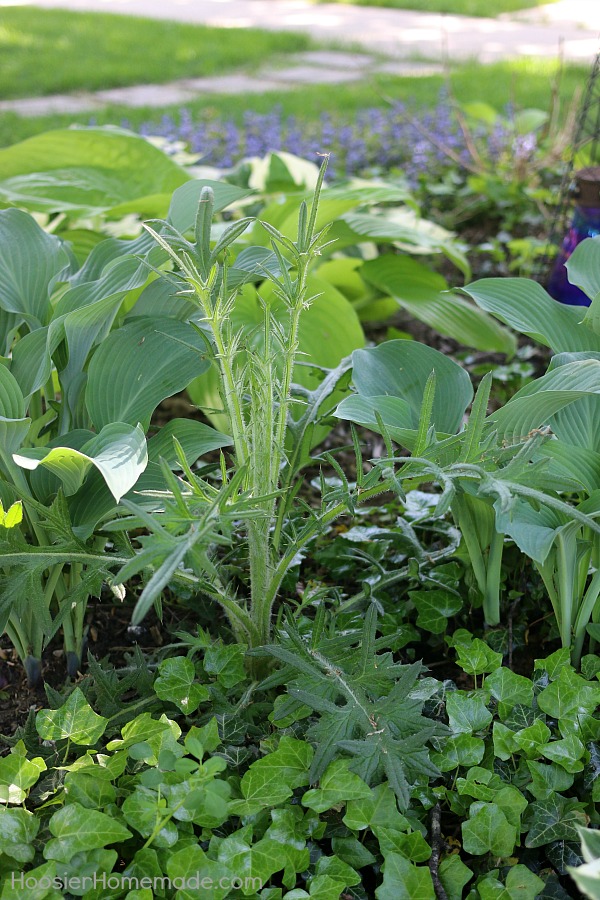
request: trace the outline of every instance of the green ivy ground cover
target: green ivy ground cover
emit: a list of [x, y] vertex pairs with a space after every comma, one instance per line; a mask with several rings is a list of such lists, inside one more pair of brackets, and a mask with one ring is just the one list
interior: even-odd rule
[[[190, 900], [204, 896], [266, 900], [413, 900], [576, 900], [576, 883], [598, 898], [600, 638], [598, 406], [600, 402], [599, 240], [588, 240], [572, 255], [568, 273], [593, 300], [586, 315], [559, 305], [527, 279], [482, 279], [452, 294], [438, 269], [442, 261], [455, 283], [470, 279], [469, 260], [451, 232], [415, 214], [415, 200], [402, 179], [323, 184], [324, 170], [281, 153], [249, 162], [229, 179], [201, 180], [137, 135], [96, 128], [52, 133], [0, 152], [0, 329], [0, 599], [4, 652], [16, 674], [21, 658], [31, 689], [14, 673], [9, 687], [30, 710], [2, 740], [0, 763], [0, 897]], [[153, 650], [108, 648], [104, 660], [84, 651], [94, 597], [142, 630], [150, 614], [162, 639]], [[366, 348], [363, 328], [374, 308], [384, 325], [398, 306], [432, 330], [469, 343], [460, 361], [403, 333]], [[494, 361], [515, 353], [517, 332], [545, 345], [554, 355], [547, 369], [494, 385]], [[156, 406], [185, 387], [204, 418], [157, 420]], [[37, 686], [53, 649], [67, 666], [42, 693]], [[481, 379], [464, 364], [475, 347], [494, 352]]]

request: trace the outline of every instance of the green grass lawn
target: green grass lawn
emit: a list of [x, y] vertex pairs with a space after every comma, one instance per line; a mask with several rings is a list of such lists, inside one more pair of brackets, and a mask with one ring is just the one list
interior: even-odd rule
[[71, 92], [78, 90], [96, 90], [142, 83], [162, 83], [181, 78], [213, 75], [241, 68], [250, 69], [269, 61], [284, 60], [288, 53], [299, 52], [315, 46], [308, 35], [266, 32], [255, 29], [220, 29], [110, 14], [76, 13], [60, 10], [28, 7], [0, 7], [0, 96], [4, 99]]
[[[301, 121], [309, 120], [327, 112], [339, 119], [350, 122], [357, 111], [369, 107], [385, 107], [391, 101], [403, 101], [416, 110], [436, 107], [444, 81], [442, 76], [419, 78], [397, 78], [378, 76], [369, 81], [336, 86], [334, 92], [330, 86], [305, 86], [295, 91], [259, 95], [211, 96], [186, 105], [194, 119], [230, 118], [240, 123], [244, 113], [249, 110], [265, 114], [278, 104], [284, 115], [294, 115]], [[551, 85], [557, 71], [556, 63], [548, 61], [520, 60], [482, 66], [472, 63], [457, 65], [451, 70], [450, 81], [453, 92], [459, 102], [484, 101], [501, 110], [511, 101], [518, 108], [532, 108], [549, 109]], [[26, 118], [11, 113], [0, 115], [0, 146], [5, 146], [50, 128], [63, 127], [73, 123], [90, 124], [91, 114]], [[134, 129], [144, 122], [159, 122], [163, 114], [178, 115], [180, 108], [132, 109], [121, 107], [109, 107], [93, 115], [97, 124], [119, 124], [126, 119]], [[588, 67], [569, 65], [564, 68], [560, 81], [559, 92], [563, 114], [582, 91], [589, 73]]]
[[494, 17], [503, 13], [509, 13], [546, 4], [556, 0], [322, 0], [322, 2], [336, 2], [366, 6], [376, 6], [415, 10], [423, 12], [444, 13], [459, 15], [481, 17]]

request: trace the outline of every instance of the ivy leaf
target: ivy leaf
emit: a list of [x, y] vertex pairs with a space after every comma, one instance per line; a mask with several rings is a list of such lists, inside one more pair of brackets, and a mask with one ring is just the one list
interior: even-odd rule
[[447, 696], [446, 709], [451, 730], [455, 733], [463, 733], [470, 734], [474, 731], [483, 731], [491, 722], [493, 717], [480, 694], [473, 695], [462, 691], [454, 691]]
[[469, 820], [461, 824], [464, 850], [473, 855], [483, 855], [489, 852], [500, 858], [507, 858], [512, 854], [517, 838], [517, 828], [509, 822], [500, 807], [494, 803], [477, 802], [470, 807]]
[[541, 753], [547, 758], [561, 766], [569, 773], [574, 773], [582, 771], [584, 767], [582, 759], [586, 752], [585, 747], [579, 738], [574, 734], [569, 734], [568, 736], [560, 740], [550, 742], [540, 747]]
[[58, 710], [42, 709], [36, 714], [36, 729], [42, 739], [54, 741], [67, 739], [78, 745], [94, 745], [104, 733], [108, 720], [94, 712], [80, 688], [75, 688], [64, 704]]
[[247, 647], [241, 644], [233, 644], [219, 645], [213, 644], [207, 648], [204, 655], [203, 664], [204, 669], [207, 674], [216, 676], [219, 683], [228, 689], [246, 679], [246, 671], [244, 665], [244, 658]]
[[[154, 831], [157, 824], [165, 815], [167, 811], [167, 803], [164, 797], [159, 796], [156, 792], [139, 785], [127, 796], [121, 807], [123, 815], [127, 823], [144, 837], [149, 837]], [[151, 842], [158, 849], [172, 847], [177, 841], [179, 837], [177, 826], [174, 822], [168, 820]]]
[[8, 859], [16, 862], [25, 863], [33, 859], [35, 852], [33, 842], [39, 829], [41, 820], [27, 810], [19, 808], [15, 809], [8, 809], [0, 806], [0, 853], [5, 854]]
[[411, 898], [411, 900], [435, 900], [435, 894], [431, 877], [428, 867], [414, 865], [402, 855], [393, 853], [386, 856], [383, 868], [383, 882], [377, 889], [375, 893], [377, 900], [397, 900], [401, 897]]
[[210, 696], [208, 689], [205, 685], [195, 683], [196, 675], [194, 664], [191, 660], [185, 657], [177, 657], [164, 660], [159, 664], [159, 675], [154, 683], [154, 690], [159, 698], [173, 702], [186, 714], [194, 712], [202, 701], [208, 700]]
[[362, 830], [368, 827], [372, 829], [378, 826], [386, 826], [401, 831], [408, 831], [409, 823], [407, 819], [399, 813], [395, 796], [385, 782], [370, 790], [369, 795], [356, 800], [347, 801], [346, 812], [343, 821], [346, 826], [353, 830]]
[[494, 651], [483, 641], [477, 637], [467, 642], [454, 644], [457, 654], [457, 664], [468, 674], [475, 676], [493, 671], [500, 667], [502, 663], [502, 654]]
[[292, 789], [305, 785], [309, 783], [309, 772], [314, 752], [310, 744], [287, 735], [283, 735], [276, 750], [268, 754], [251, 765], [248, 772], [264, 773], [265, 777], [274, 779], [281, 778]]
[[281, 804], [292, 795], [292, 788], [280, 777], [276, 777], [267, 769], [252, 770], [252, 766], [244, 775], [240, 785], [244, 801], [234, 801], [230, 806], [231, 813], [241, 816], [254, 815], [262, 809], [267, 808], [273, 808]]
[[515, 673], [506, 667], [501, 667], [486, 677], [485, 686], [499, 703], [499, 715], [503, 720], [506, 715], [515, 705], [520, 704], [531, 706], [533, 699], [533, 684], [531, 680]]
[[0, 759], [0, 803], [21, 804], [26, 798], [28, 790], [37, 782], [42, 771], [46, 770], [46, 763], [40, 756], [30, 760], [15, 751]]
[[111, 844], [118, 844], [132, 836], [131, 832], [113, 817], [99, 811], [87, 809], [77, 803], [70, 803], [54, 813], [50, 819], [48, 827], [55, 837], [46, 843], [43, 852], [45, 858], [68, 862], [77, 852], [103, 848]]
[[320, 787], [306, 792], [302, 798], [302, 804], [312, 809], [317, 813], [321, 813], [349, 800], [363, 799], [369, 797], [371, 793], [370, 789], [361, 778], [349, 771], [350, 761], [341, 759], [331, 763], [320, 779]]
[[578, 841], [578, 834], [577, 827], [585, 825], [587, 820], [577, 801], [567, 799], [557, 793], [544, 800], [536, 801], [529, 809], [531, 824], [525, 843], [525, 847], [532, 848], [539, 847], [557, 840]]
[[473, 872], [465, 865], [457, 854], [453, 854], [441, 862], [439, 868], [439, 874], [440, 880], [447, 894], [448, 900], [462, 900], [463, 894], [463, 889], [473, 876]]
[[439, 590], [423, 591], [409, 591], [409, 595], [417, 611], [417, 625], [422, 628], [434, 634], [441, 634], [447, 629], [448, 619], [459, 612], [463, 604], [460, 597], [449, 591]]
[[574, 780], [574, 775], [565, 771], [563, 768], [553, 763], [548, 765], [537, 761], [528, 760], [527, 765], [532, 777], [532, 783], [527, 788], [537, 800], [544, 800], [556, 793], [562, 793], [570, 789]]
[[485, 744], [482, 739], [466, 734], [458, 734], [440, 743], [440, 751], [431, 754], [431, 761], [443, 772], [450, 771], [460, 766], [472, 766], [477, 765], [482, 761], [485, 750]]
[[168, 857], [166, 865], [167, 874], [171, 880], [181, 879], [177, 882], [187, 886], [178, 891], [181, 900], [191, 900], [204, 892], [203, 879], [207, 879], [204, 884], [209, 884], [211, 900], [223, 900], [231, 891], [231, 878], [240, 876], [241, 872], [230, 869], [220, 861], [218, 862], [208, 857], [198, 844], [191, 844]]

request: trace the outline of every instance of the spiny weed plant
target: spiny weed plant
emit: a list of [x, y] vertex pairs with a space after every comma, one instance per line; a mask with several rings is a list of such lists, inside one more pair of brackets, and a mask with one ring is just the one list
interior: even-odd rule
[[[344, 360], [313, 392], [294, 386], [294, 371], [299, 362], [299, 330], [303, 312], [309, 308], [312, 300], [307, 285], [309, 266], [326, 245], [326, 229], [316, 231], [318, 203], [326, 168], [324, 160], [310, 208], [303, 201], [299, 211], [297, 240], [292, 241], [266, 222], [261, 223], [271, 237], [271, 258], [263, 263], [265, 276], [273, 282], [276, 301], [284, 305], [286, 316], [276, 321], [270, 302], [260, 299], [263, 320], [256, 328], [234, 327], [231, 316], [239, 295], [240, 279], [230, 260], [230, 248], [253, 220], [243, 218], [225, 229], [213, 247], [211, 240], [213, 193], [208, 186], [200, 194], [192, 242], [165, 221], [147, 230], [170, 256], [180, 292], [195, 303], [201, 313], [196, 326], [206, 345], [201, 356], [210, 358], [218, 373], [220, 395], [233, 443], [231, 468], [221, 455], [221, 483], [202, 478], [192, 471], [179, 451], [184, 478], [165, 472], [170, 491], [156, 494], [161, 507], [150, 514], [129, 501], [124, 504], [134, 516], [113, 523], [117, 530], [143, 524], [151, 534], [140, 539], [142, 549], [119, 571], [118, 580], [123, 581], [145, 569], [153, 570], [134, 611], [133, 623], [141, 621], [172, 577], [188, 578], [197, 588], [218, 602], [226, 613], [237, 641], [254, 648], [269, 642], [273, 606], [285, 575], [300, 551], [325, 525], [352, 505], [352, 497], [329, 492], [318, 512], [299, 501], [304, 518], [291, 524], [286, 512], [301, 483], [295, 477], [303, 459], [297, 448], [309, 448], [313, 428], [332, 407], [331, 394], [349, 366]], [[249, 597], [238, 597], [233, 579], [227, 579], [227, 565], [218, 560], [218, 550], [241, 540], [246, 543], [249, 571]], [[378, 486], [362, 494], [364, 500], [382, 489]]]

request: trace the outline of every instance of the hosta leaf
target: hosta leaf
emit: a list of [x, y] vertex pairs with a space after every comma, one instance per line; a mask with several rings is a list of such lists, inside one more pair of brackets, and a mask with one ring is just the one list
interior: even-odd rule
[[[31, 330], [47, 324], [51, 311], [49, 295], [52, 282], [68, 265], [68, 257], [61, 239], [44, 231], [30, 215], [18, 209], [0, 209], [0, 307], [26, 321]], [[0, 159], [8, 151], [0, 149]], [[2, 177], [2, 169], [0, 161], [0, 180]], [[3, 192], [0, 183], [0, 197]]]
[[517, 347], [512, 334], [484, 312], [456, 294], [447, 293], [448, 286], [444, 278], [410, 257], [399, 255], [383, 254], [365, 263], [359, 271], [365, 280], [386, 294], [390, 294], [402, 308], [443, 335], [450, 337], [464, 345], [485, 351], [503, 352], [512, 355]]
[[36, 716], [36, 730], [42, 739], [54, 741], [67, 739], [76, 744], [85, 745], [92, 745], [96, 743], [105, 731], [108, 720], [94, 712], [80, 688], [75, 688], [61, 707], [55, 710], [47, 709], [40, 710]]
[[150, 216], [164, 214], [170, 194], [191, 177], [165, 154], [143, 138], [121, 129], [110, 127], [78, 127], [74, 129], [55, 130], [38, 135], [0, 151], [0, 197], [4, 202], [43, 212], [63, 211], [71, 214], [94, 215], [115, 207], [117, 215], [123, 214], [131, 201], [135, 201], [134, 212]]
[[523, 278], [489, 278], [471, 283], [460, 290], [469, 295], [478, 305], [518, 331], [552, 348], [553, 352], [570, 351], [600, 350], [600, 338], [587, 328], [579, 326], [583, 316], [581, 308], [567, 306], [556, 301], [537, 283]]
[[[421, 410], [424, 388], [432, 371], [436, 372], [436, 390], [434, 400], [432, 421], [438, 431], [450, 434], [458, 431], [466, 408], [472, 399], [473, 391], [468, 374], [456, 363], [436, 350], [414, 341], [392, 340], [372, 349], [358, 350], [353, 353], [353, 380], [361, 398], [380, 397], [384, 395], [404, 401], [418, 418]], [[335, 415], [341, 416], [344, 409], [343, 403]], [[400, 427], [406, 427], [406, 423], [402, 420]]]
[[600, 394], [600, 360], [588, 359], [570, 363], [551, 369], [543, 376], [527, 385], [515, 394], [510, 401], [489, 417], [500, 437], [510, 441], [523, 440], [531, 431], [547, 424], [555, 414], [568, 405], [587, 396]]
[[18, 449], [25, 437], [29, 429], [30, 419], [25, 417], [25, 402], [19, 385], [9, 370], [4, 366], [0, 364], [0, 445], [5, 453], [11, 453]]
[[184, 233], [192, 229], [195, 222], [201, 192], [206, 187], [210, 187], [214, 194], [214, 211], [217, 212], [252, 195], [254, 191], [223, 182], [201, 179], [195, 179], [178, 187], [173, 194], [168, 213], [168, 220], [179, 232]]
[[209, 369], [210, 363], [205, 357], [206, 344], [195, 329], [188, 324], [171, 319], [153, 319], [137, 318], [113, 332], [101, 344], [93, 357], [89, 368], [86, 404], [93, 423], [98, 429], [112, 422], [126, 422], [133, 425], [140, 423], [147, 428], [152, 412], [162, 400], [185, 388], [194, 377]]
[[16, 463], [25, 468], [33, 471], [40, 465], [46, 467], [61, 480], [66, 496], [75, 494], [81, 486], [91, 466], [95, 467], [101, 474], [116, 503], [130, 490], [146, 467], [148, 459], [144, 432], [140, 426], [135, 427], [117, 422], [104, 426], [100, 433], [87, 442], [78, 450], [68, 447], [36, 448], [12, 455]]

